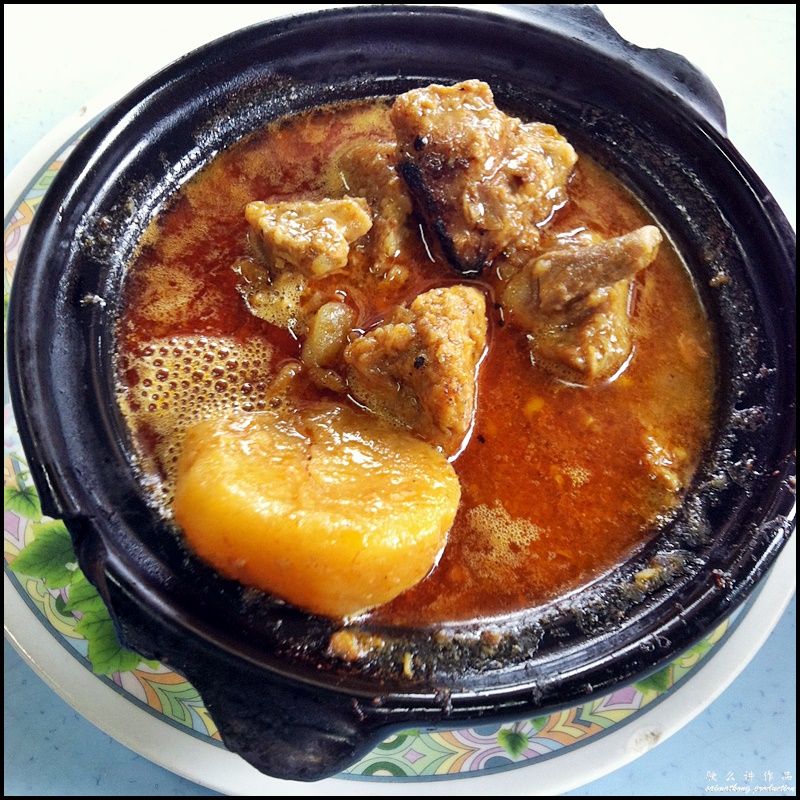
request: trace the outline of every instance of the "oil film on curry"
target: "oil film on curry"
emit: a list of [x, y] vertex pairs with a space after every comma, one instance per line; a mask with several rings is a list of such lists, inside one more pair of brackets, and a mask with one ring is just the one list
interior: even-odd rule
[[[429, 86], [400, 96], [322, 108], [276, 122], [215, 157], [152, 225], [129, 272], [118, 330], [118, 398], [137, 444], [140, 471], [165, 516], [173, 518], [188, 546], [221, 574], [317, 614], [404, 626], [466, 620], [537, 607], [593, 581], [629, 555], [678, 506], [711, 437], [716, 375], [714, 337], [685, 265], [650, 215], [622, 185], [546, 123], [522, 121], [499, 110], [486, 83], [469, 81], [449, 87]], [[334, 636], [333, 648], [353, 658], [351, 640]]]

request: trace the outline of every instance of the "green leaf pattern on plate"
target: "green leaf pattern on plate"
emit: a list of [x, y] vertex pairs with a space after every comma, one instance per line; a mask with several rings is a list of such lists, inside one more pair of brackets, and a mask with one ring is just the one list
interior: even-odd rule
[[42, 523], [35, 523], [31, 526], [34, 539], [19, 555], [11, 565], [11, 569], [19, 574], [42, 579], [49, 590], [70, 586], [78, 568], [69, 533], [61, 521], [51, 521]]
[[41, 511], [38, 496], [33, 486], [4, 486], [4, 510], [9, 510], [35, 521], [41, 520]]
[[498, 733], [498, 742], [507, 752], [513, 759], [519, 758], [527, 747], [529, 743], [528, 738], [524, 733], [520, 731], [518, 726], [516, 725], [510, 729], [502, 728]]

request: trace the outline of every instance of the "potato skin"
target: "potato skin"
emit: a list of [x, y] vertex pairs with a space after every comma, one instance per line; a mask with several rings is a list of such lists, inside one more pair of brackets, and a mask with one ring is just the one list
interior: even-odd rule
[[319, 404], [294, 412], [271, 411], [232, 418], [206, 420], [189, 429], [179, 463], [174, 508], [175, 518], [195, 552], [223, 575], [275, 595], [310, 612], [337, 618], [352, 616], [386, 602], [423, 579], [437, 561], [458, 508], [461, 490], [455, 471], [440, 452], [412, 434], [393, 427], [371, 415], [333, 404]]

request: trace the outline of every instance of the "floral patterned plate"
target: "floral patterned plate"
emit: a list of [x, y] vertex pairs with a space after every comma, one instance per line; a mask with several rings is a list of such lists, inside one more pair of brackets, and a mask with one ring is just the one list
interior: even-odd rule
[[[53, 688], [99, 727], [141, 754], [198, 782], [231, 793], [270, 789], [283, 782], [263, 776], [224, 749], [215, 726], [195, 689], [185, 679], [157, 662], [146, 661], [119, 646], [109, 615], [98, 595], [77, 566], [68, 533], [61, 522], [43, 518], [17, 433], [7, 389], [4, 393], [4, 526], [6, 635]], [[330, 794], [353, 794], [353, 781], [390, 782], [471, 778], [470, 792], [489, 779], [494, 792], [520, 768], [535, 767], [537, 786], [549, 793], [568, 790], [624, 764], [682, 726], [720, 693], [750, 657], [734, 659], [735, 668], [701, 670], [709, 655], [725, 648], [755, 615], [744, 613], [755, 603], [767, 604], [764, 591], [708, 637], [653, 676], [570, 710], [507, 724], [444, 732], [408, 731], [392, 736], [339, 777], [323, 782]], [[68, 136], [59, 127], [7, 181], [4, 232], [4, 294], [6, 307], [19, 251], [40, 199], [81, 134], [74, 131], [81, 123], [71, 122]], [[752, 656], [771, 629], [761, 621], [747, 634]], [[688, 702], [679, 697], [688, 676], [693, 676], [692, 689], [705, 680], [708, 689]], [[785, 601], [792, 592], [789, 574], [771, 577], [769, 584], [780, 582], [778, 596]], [[580, 770], [563, 766], [580, 751]], [[57, 138], [53, 158], [39, 156]], [[786, 552], [778, 566], [794, 563], [793, 553]]]

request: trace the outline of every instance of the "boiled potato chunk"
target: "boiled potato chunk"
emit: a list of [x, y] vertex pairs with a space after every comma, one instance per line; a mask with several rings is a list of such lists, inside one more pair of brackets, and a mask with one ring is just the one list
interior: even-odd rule
[[339, 618], [350, 616], [388, 601], [423, 579], [437, 561], [459, 505], [460, 486], [453, 468], [435, 447], [366, 413], [331, 404], [317, 405], [296, 412], [272, 411], [233, 418], [206, 420], [189, 429], [179, 463], [174, 508], [176, 519], [196, 553], [225, 576], [270, 593], [313, 613]]

